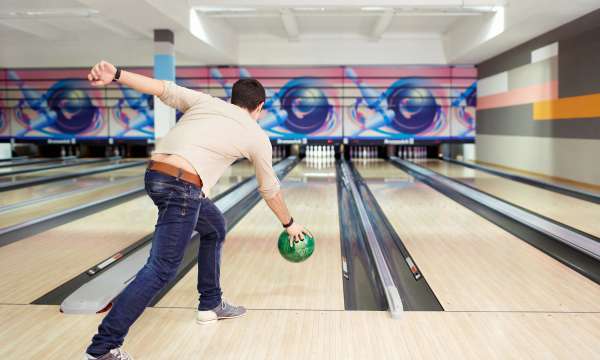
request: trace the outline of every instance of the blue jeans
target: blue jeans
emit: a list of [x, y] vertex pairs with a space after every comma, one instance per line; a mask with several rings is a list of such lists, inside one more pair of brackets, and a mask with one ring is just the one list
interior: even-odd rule
[[145, 187], [148, 194], [158, 208], [158, 218], [154, 233], [150, 255], [146, 263], [133, 280], [119, 295], [114, 301], [111, 309], [98, 328], [98, 333], [92, 338], [92, 344], [87, 348], [87, 353], [95, 357], [104, 355], [114, 348], [120, 347], [129, 329], [156, 295], [175, 277], [187, 245], [194, 230], [200, 234], [200, 242], [198, 258], [198, 274], [199, 310], [212, 309], [221, 303], [220, 270], [221, 252], [226, 233], [226, 224], [223, 215], [213, 202], [203, 195], [201, 188], [172, 176], [147, 169], [145, 177]]

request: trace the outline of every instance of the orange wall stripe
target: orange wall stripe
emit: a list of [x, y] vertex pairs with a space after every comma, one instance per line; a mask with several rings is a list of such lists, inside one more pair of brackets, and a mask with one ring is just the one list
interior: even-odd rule
[[563, 98], [555, 100], [541, 101], [533, 103], [533, 120], [549, 120], [572, 119], [595, 118], [600, 118], [600, 94], [588, 95]]

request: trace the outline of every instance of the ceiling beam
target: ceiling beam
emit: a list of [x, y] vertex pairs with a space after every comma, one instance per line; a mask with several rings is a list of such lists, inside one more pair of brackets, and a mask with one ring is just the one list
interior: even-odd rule
[[370, 34], [370, 38], [376, 41], [382, 38], [381, 37], [390, 26], [394, 16], [394, 9], [385, 9], [379, 17], [373, 27]]
[[65, 34], [64, 32], [54, 27], [35, 20], [21, 19], [0, 19], [0, 25], [1, 25], [29, 34], [43, 39], [52, 40], [61, 39]]
[[219, 8], [314, 8], [318, 9], [323, 8], [349, 8], [372, 7], [411, 7], [415, 8], [434, 7], [462, 7], [463, 5], [474, 6], [493, 6], [504, 5], [508, 0], [305, 0], [301, 1], [295, 0], [272, 0], [248, 1], [244, 2], [237, 0], [188, 0], [189, 6], [200, 8], [212, 7]]
[[290, 9], [285, 8], [281, 10], [281, 19], [290, 41], [297, 41], [299, 37], [299, 29], [297, 21], [295, 16]]
[[117, 35], [130, 39], [140, 39], [147, 38], [148, 34], [135, 30], [130, 29], [116, 22], [103, 17], [98, 16], [94, 16], [87, 19], [91, 22]]

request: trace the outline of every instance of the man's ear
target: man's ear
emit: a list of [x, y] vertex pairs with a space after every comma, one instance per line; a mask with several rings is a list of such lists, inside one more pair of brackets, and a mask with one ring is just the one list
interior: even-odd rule
[[257, 112], [260, 112], [263, 108], [265, 102], [264, 101], [260, 103], [257, 108]]

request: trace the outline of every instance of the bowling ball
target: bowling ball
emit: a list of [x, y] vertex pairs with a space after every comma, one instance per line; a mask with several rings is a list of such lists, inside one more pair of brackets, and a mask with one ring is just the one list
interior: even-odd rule
[[424, 88], [418, 81], [418, 79], [410, 80], [403, 79], [402, 82], [394, 85], [387, 99], [388, 105], [395, 113], [391, 126], [402, 133], [417, 134], [426, 130], [431, 126], [437, 117], [441, 107], [437, 103], [435, 98], [429, 89]]
[[80, 88], [87, 85], [79, 80], [72, 80], [68, 79], [57, 82], [49, 89], [47, 101], [48, 105], [57, 115], [56, 121], [53, 126], [64, 134], [77, 134], [91, 127], [94, 121], [97, 110], [87, 93]]
[[331, 106], [325, 93], [320, 88], [306, 86], [304, 87], [299, 86], [295, 87], [291, 87], [283, 94], [281, 103], [282, 107], [288, 114], [285, 124], [286, 127], [293, 132], [305, 134], [311, 133], [321, 128], [329, 117]]
[[280, 253], [283, 258], [291, 262], [295, 262], [295, 263], [304, 261], [310, 257], [314, 251], [315, 245], [315, 239], [310, 235], [304, 235], [304, 240], [297, 242], [293, 242], [290, 246], [290, 241], [289, 234], [284, 230], [280, 235], [278, 241], [278, 248]]

